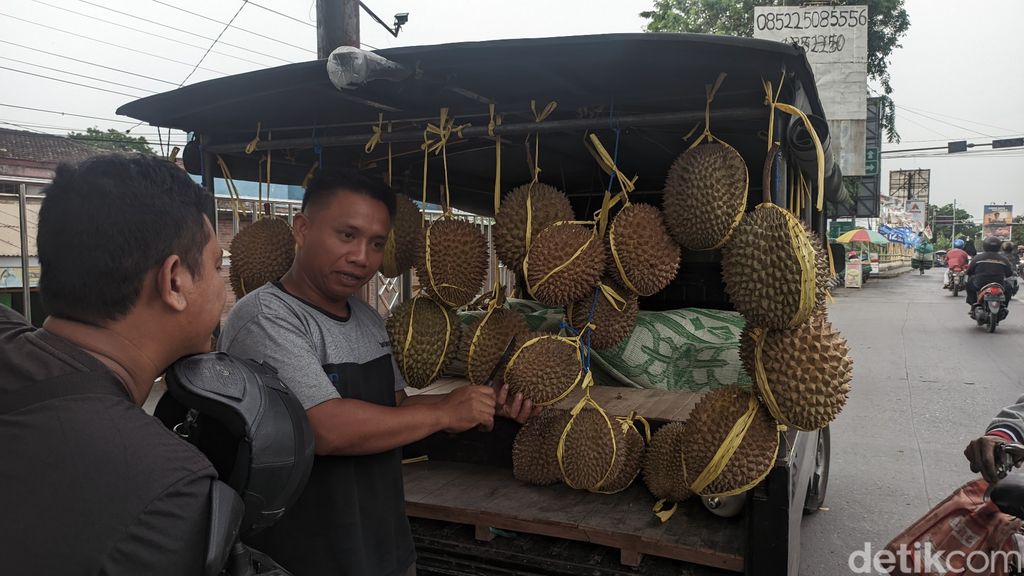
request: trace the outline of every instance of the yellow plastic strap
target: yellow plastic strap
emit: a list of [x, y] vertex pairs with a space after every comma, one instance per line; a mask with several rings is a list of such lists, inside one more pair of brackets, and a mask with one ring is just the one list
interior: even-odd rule
[[816, 153], [818, 194], [816, 204], [817, 211], [823, 210], [824, 196], [825, 161], [824, 152], [820, 139], [809, 118], [803, 111], [789, 104], [779, 102], [782, 82], [780, 81], [778, 90], [773, 94], [771, 82], [764, 82], [766, 94], [773, 112], [770, 116], [769, 135], [769, 147], [773, 144], [774, 130], [774, 110], [777, 109], [785, 113], [799, 117], [802, 121], [814, 144]]
[[815, 303], [816, 277], [816, 255], [810, 241], [807, 237], [802, 225], [791, 213], [782, 210], [786, 217], [792, 249], [798, 260], [801, 270], [800, 301], [798, 310], [789, 323], [789, 327], [795, 327], [807, 320], [813, 311]]
[[486, 312], [480, 323], [474, 333], [470, 345], [467, 357], [467, 376], [469, 371], [469, 366], [473, 365], [473, 358], [483, 329], [497, 307], [497, 298], [493, 298], [489, 304]]
[[[432, 300], [426, 298], [427, 301], [441, 309], [446, 325], [445, 338], [442, 352], [434, 369], [427, 383], [433, 382], [439, 374], [446, 358], [451, 339], [452, 328], [451, 325], [451, 320], [446, 310]], [[416, 297], [413, 301], [408, 324], [406, 338], [402, 350], [402, 361], [403, 359], [402, 371], [403, 375], [407, 374], [408, 350], [411, 344], [413, 335], [413, 323], [416, 306], [421, 299]]]
[[589, 136], [589, 144], [587, 148], [605, 173], [616, 178], [622, 191], [627, 195], [635, 190], [635, 186], [638, 176], [630, 179], [618, 168], [611, 156], [595, 134], [591, 133]]
[[[388, 186], [391, 187], [392, 185], [392, 178], [393, 174], [392, 161], [393, 158], [392, 153], [392, 144], [389, 139], [388, 146], [388, 157], [387, 180]], [[392, 124], [393, 123], [389, 122], [388, 127], [388, 133], [390, 134], [392, 131]]]
[[755, 353], [754, 357], [755, 377], [756, 384], [766, 406], [773, 417], [784, 427], [794, 427], [784, 416], [771, 390], [763, 364], [763, 348], [767, 334], [766, 330], [759, 328], [750, 328], [750, 334], [755, 344]]
[[501, 193], [501, 158], [502, 140], [500, 135], [496, 136], [494, 132], [496, 126], [500, 126], [502, 122], [502, 116], [495, 113], [495, 103], [489, 104], [489, 112], [488, 135], [495, 138], [495, 172], [494, 195], [494, 213], [496, 217], [500, 209]]
[[372, 135], [364, 147], [364, 152], [368, 154], [372, 152], [378, 144], [382, 141], [383, 113], [379, 113], [377, 126], [371, 126]]
[[758, 402], [755, 396], [751, 394], [748, 403], [747, 411], [736, 421], [731, 429], [711, 460], [690, 486], [692, 492], [699, 494], [721, 474], [741, 444], [757, 413]]
[[257, 147], [260, 142], [261, 122], [258, 122], [256, 134], [252, 140], [246, 145], [245, 152], [247, 154], [251, 154], [255, 151]]
[[180, 152], [180, 147], [174, 146], [171, 151], [168, 157], [168, 160], [173, 163], [177, 162], [178, 155]]
[[626, 273], [622, 264], [617, 248], [615, 240], [615, 231], [614, 222], [613, 222], [608, 235], [610, 249], [614, 263], [620, 279], [628, 290], [639, 295], [639, 291], [632, 282]]
[[675, 513], [678, 507], [678, 503], [673, 502], [670, 508], [665, 509], [666, 499], [660, 499], [654, 504], [653, 511], [660, 520], [663, 523], [667, 522]]
[[[272, 150], [267, 150], [266, 162], [267, 172], [267, 199], [269, 203], [271, 196], [271, 189], [272, 183], [271, 176]], [[268, 142], [272, 140], [272, 133], [268, 131]]]
[[[447, 161], [446, 146], [448, 141], [453, 133], [462, 139], [462, 130], [471, 124], [463, 124], [456, 126], [453, 119], [448, 118], [449, 109], [445, 107], [440, 109], [439, 120], [437, 125], [429, 123], [424, 132], [424, 142], [421, 146], [425, 154], [425, 164], [430, 153], [442, 155], [444, 176], [444, 208], [446, 212], [450, 212], [449, 189]], [[424, 166], [424, 202], [426, 197], [426, 166]]]
[[[531, 285], [528, 277], [525, 273], [528, 271], [527, 264], [529, 257], [529, 251], [524, 261], [524, 274], [528, 290], [532, 295], [534, 290], [542, 285], [554, 275], [563, 270], [571, 264], [586, 251], [586, 250], [597, 237], [597, 231], [593, 228], [591, 237], [564, 262], [557, 266], [536, 282], [536, 284]], [[582, 222], [570, 221], [554, 222], [552, 226], [571, 224], [582, 224]], [[592, 225], [592, 222], [587, 223]]]
[[716, 94], [727, 75], [726, 73], [720, 73], [713, 85], [706, 85], [706, 101], [704, 130], [702, 134], [690, 145], [688, 149], [692, 149], [705, 140], [712, 142], [716, 140], [710, 130], [710, 108]]
[[222, 157], [219, 154], [215, 156], [222, 173], [222, 176], [225, 181], [229, 196], [232, 201], [232, 205], [234, 213], [237, 217], [241, 209], [240, 195], [235, 184], [228, 168]]
[[599, 282], [598, 287], [602, 295], [605, 299], [616, 311], [620, 312], [625, 309], [627, 302], [614, 288], [603, 283]]
[[576, 417], [588, 404], [598, 411], [607, 424], [612, 446], [612, 452], [605, 473], [592, 489], [598, 492], [604, 483], [611, 475], [617, 455], [617, 441], [615, 427], [605, 411], [590, 395], [588, 389], [583, 397], [574, 407], [571, 412], [571, 416], [562, 433], [556, 451], [556, 456], [562, 475], [563, 480], [570, 488], [580, 488], [571, 483], [565, 474], [564, 461], [564, 449], [567, 436], [573, 426]]
[[396, 249], [396, 243], [394, 227], [392, 227], [388, 235], [384, 250], [384, 257], [382, 261], [382, 271], [386, 277], [393, 278], [399, 274], [395, 251]]

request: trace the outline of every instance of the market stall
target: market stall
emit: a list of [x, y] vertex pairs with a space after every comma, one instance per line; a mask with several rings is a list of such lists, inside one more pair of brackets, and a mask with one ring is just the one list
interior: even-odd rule
[[[426, 521], [470, 525], [479, 542], [515, 530], [523, 543], [545, 536], [607, 547], [626, 565], [641, 565], [647, 555], [753, 574], [797, 574], [801, 516], [820, 507], [828, 484], [828, 423], [845, 401], [851, 371], [845, 343], [824, 316], [832, 266], [821, 241], [824, 198], [841, 193], [841, 175], [832, 159], [812, 72], [800, 48], [761, 40], [682, 34], [636, 34], [465, 43], [364, 52], [342, 47], [326, 61], [306, 62], [205, 82], [128, 103], [118, 113], [196, 134], [184, 152], [185, 167], [211, 185], [215, 177], [298, 184], [323, 167], [346, 166], [385, 178], [413, 209], [405, 225], [400, 211], [384, 272], [393, 277], [414, 266], [422, 292], [394, 309], [388, 321], [397, 360], [407, 380], [424, 394], [502, 378], [548, 409], [549, 431], [503, 423], [493, 433], [439, 434], [408, 448], [405, 482], [408, 514]], [[470, 574], [505, 563], [561, 574], [604, 573], [602, 566], [581, 567], [526, 545], [515, 554], [499, 546], [440, 538], [428, 522], [417, 529], [422, 573]], [[633, 356], [620, 353], [649, 314], [665, 312], [684, 323], [702, 336], [665, 353], [640, 345]], [[557, 310], [553, 333], [533, 323], [508, 346], [499, 325], [523, 325], [546, 312], [522, 313], [505, 302], [511, 295]], [[648, 384], [656, 362], [684, 370], [692, 390], [614, 387], [604, 384]], [[483, 286], [491, 266], [488, 245], [517, 279], [507, 285]], [[496, 217], [490, 239], [453, 210]], [[401, 246], [409, 229], [425, 236], [417, 257]], [[439, 203], [444, 214], [428, 224], [417, 211], [424, 203]], [[730, 378], [706, 368], [743, 363]], [[465, 359], [463, 374], [452, 373], [455, 355]], [[547, 448], [524, 451], [528, 436]], [[478, 313], [463, 332], [461, 315]], [[619, 382], [601, 381], [599, 367]]]

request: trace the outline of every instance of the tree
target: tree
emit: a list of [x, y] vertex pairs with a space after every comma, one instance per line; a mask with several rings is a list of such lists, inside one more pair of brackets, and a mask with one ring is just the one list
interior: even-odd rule
[[119, 152], [139, 152], [149, 154], [154, 154], [145, 137], [133, 137], [126, 133], [113, 129], [103, 131], [96, 127], [90, 127], [84, 132], [72, 132], [68, 134], [69, 138], [80, 141], [89, 145], [107, 150]]
[[1016, 246], [1024, 245], [1024, 216], [1015, 216], [1012, 220], [1013, 225], [1011, 228], [1011, 240]]
[[[961, 208], [957, 208], [954, 215], [953, 203], [941, 206], [928, 205], [926, 218], [930, 226], [936, 216], [953, 217], [956, 222], [956, 238], [967, 237], [970, 241], [974, 241], [981, 237], [982, 226], [975, 223], [973, 216]], [[938, 224], [933, 231], [935, 248], [940, 249], [949, 249], [954, 239], [950, 237], [953, 226], [948, 224]]]
[[[653, 10], [642, 12], [641, 16], [649, 20], [645, 30], [652, 32], [693, 32], [752, 37], [754, 29], [754, 6], [780, 6], [805, 4], [807, 0], [655, 0]], [[899, 142], [900, 138], [895, 126], [895, 109], [890, 97], [893, 92], [889, 70], [889, 59], [894, 50], [901, 47], [900, 41], [910, 27], [910, 21], [902, 0], [834, 0], [832, 4], [843, 5], [848, 4], [867, 5], [870, 20], [868, 26], [868, 76], [881, 84], [885, 97], [882, 120], [889, 142]]]

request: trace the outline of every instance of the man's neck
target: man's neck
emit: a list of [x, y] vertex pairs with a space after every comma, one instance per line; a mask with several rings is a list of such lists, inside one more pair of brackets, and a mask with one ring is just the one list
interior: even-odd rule
[[150, 392], [154, 381], [163, 371], [141, 348], [114, 328], [97, 326], [60, 318], [50, 317], [42, 324], [45, 330], [72, 343], [96, 358], [115, 374], [125, 387], [136, 404], [143, 405]]
[[338, 301], [327, 298], [293, 266], [280, 280], [281, 284], [287, 292], [336, 316], [346, 318], [351, 314], [347, 299]]

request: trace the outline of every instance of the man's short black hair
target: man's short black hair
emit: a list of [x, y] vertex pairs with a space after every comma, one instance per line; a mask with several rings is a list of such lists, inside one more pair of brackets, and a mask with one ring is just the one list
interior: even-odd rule
[[44, 191], [45, 196], [40, 211], [37, 242], [41, 270], [40, 290], [45, 308], [53, 316], [94, 324], [118, 319], [130, 311], [139, 298], [145, 276], [172, 255], [179, 255], [186, 269], [197, 277], [202, 267], [203, 250], [211, 237], [203, 217], [213, 208], [212, 197], [183, 170], [168, 160], [146, 155], [111, 155], [96, 156], [77, 165], [61, 164], [52, 183]]
[[394, 221], [396, 206], [396, 200], [393, 190], [381, 180], [363, 175], [353, 171], [338, 169], [325, 169], [319, 171], [309, 183], [306, 188], [302, 203], [302, 211], [307, 213], [307, 208], [316, 206], [337, 192], [345, 190], [365, 195], [382, 202], [387, 208], [390, 219]]

